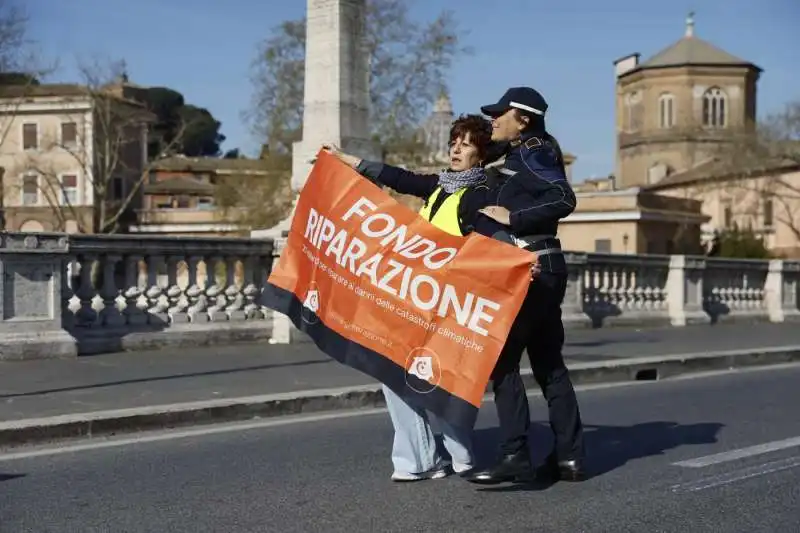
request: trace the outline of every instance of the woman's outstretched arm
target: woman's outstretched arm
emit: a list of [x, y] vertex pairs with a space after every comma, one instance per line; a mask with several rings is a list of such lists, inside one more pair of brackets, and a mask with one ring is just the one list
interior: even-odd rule
[[338, 148], [332, 145], [323, 145], [323, 149], [357, 171], [362, 175], [379, 185], [387, 187], [401, 194], [405, 194], [427, 199], [437, 187], [439, 178], [437, 174], [422, 174], [413, 172], [394, 166], [379, 162], [364, 160], [355, 156], [341, 152]]

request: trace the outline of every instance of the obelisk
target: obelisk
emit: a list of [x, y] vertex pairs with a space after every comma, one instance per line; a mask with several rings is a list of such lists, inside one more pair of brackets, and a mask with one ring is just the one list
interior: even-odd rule
[[[379, 147], [369, 140], [369, 109], [370, 105], [368, 55], [365, 39], [366, 0], [307, 0], [304, 99], [302, 140], [293, 144], [292, 189], [297, 196], [304, 186], [312, 166], [311, 162], [323, 143], [335, 143], [344, 151], [366, 159], [380, 160], [382, 156]], [[275, 227], [267, 230], [258, 230], [251, 233], [253, 237], [282, 237], [290, 227], [294, 209], [290, 216]]]

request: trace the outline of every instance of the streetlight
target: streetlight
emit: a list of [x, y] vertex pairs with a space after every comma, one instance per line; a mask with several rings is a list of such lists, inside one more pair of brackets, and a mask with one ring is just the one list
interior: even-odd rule
[[628, 252], [627, 248], [629, 240], [629, 236], [626, 232], [622, 237], [624, 252], [626, 255]]

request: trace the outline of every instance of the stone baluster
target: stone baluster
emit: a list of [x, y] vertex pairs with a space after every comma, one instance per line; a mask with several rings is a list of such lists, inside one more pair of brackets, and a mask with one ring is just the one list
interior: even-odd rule
[[125, 317], [120, 311], [117, 305], [117, 299], [120, 295], [120, 291], [117, 286], [115, 273], [117, 264], [121, 261], [122, 257], [117, 254], [103, 254], [101, 257], [100, 266], [102, 274], [102, 286], [100, 290], [100, 295], [102, 299], [102, 308], [100, 315], [102, 325], [110, 327], [117, 327], [125, 324]]
[[93, 272], [93, 265], [95, 261], [95, 255], [86, 253], [88, 254], [80, 254], [77, 258], [80, 266], [79, 279], [79, 286], [76, 294], [79, 299], [79, 307], [75, 314], [76, 325], [82, 327], [92, 327], [97, 323], [99, 315], [94, 308], [93, 302], [97, 293], [94, 285]]
[[260, 307], [256, 300], [259, 294], [258, 279], [258, 258], [252, 255], [247, 255], [243, 261], [243, 285], [242, 292], [245, 304], [243, 309], [246, 319], [261, 318]]
[[199, 280], [199, 265], [203, 258], [197, 255], [190, 255], [187, 259], [188, 281], [188, 286], [186, 290], [186, 295], [189, 306], [187, 310], [189, 318], [192, 323], [203, 323], [208, 322], [209, 318], [206, 312], [207, 306], [207, 301], [204, 288], [201, 287]]
[[587, 263], [583, 272], [583, 293], [584, 303], [583, 307], [585, 311], [591, 318], [595, 316], [598, 310], [597, 295], [597, 290], [595, 266], [589, 262], [587, 256]]
[[228, 304], [225, 308], [225, 312], [230, 320], [240, 321], [245, 319], [243, 290], [246, 282], [243, 278], [241, 286], [237, 284], [236, 277], [236, 270], [238, 263], [238, 258], [234, 256], [229, 256], [226, 260], [226, 287], [224, 293], [226, 295]]
[[133, 326], [140, 326], [147, 323], [147, 316], [146, 311], [140, 303], [140, 298], [143, 292], [139, 282], [140, 272], [140, 263], [144, 258], [140, 255], [130, 255], [126, 254], [123, 259], [124, 263], [125, 287], [123, 294], [125, 301], [125, 306], [123, 311], [127, 324]]
[[209, 305], [207, 313], [211, 321], [223, 321], [228, 318], [224, 311], [225, 303], [225, 297], [223, 292], [223, 288], [219, 282], [216, 270], [219, 264], [223, 264], [221, 258], [215, 255], [206, 256], [206, 289], [205, 293], [208, 299]]
[[181, 287], [178, 278], [178, 273], [179, 265], [183, 259], [181, 256], [170, 254], [167, 258], [166, 262], [167, 270], [167, 284], [166, 295], [168, 302], [168, 307], [167, 312], [172, 324], [189, 322], [188, 307], [188, 302], [184, 297], [184, 291]]
[[61, 313], [63, 328], [70, 329], [75, 325], [76, 319], [72, 306], [72, 300], [75, 295], [75, 287], [73, 287], [73, 282], [76, 272], [74, 271], [80, 267], [74, 257], [68, 257], [62, 263], [61, 303]]
[[159, 282], [159, 268], [164, 265], [164, 257], [160, 255], [147, 255], [145, 259], [147, 267], [148, 287], [145, 293], [147, 300], [147, 305], [148, 321], [151, 325], [164, 326], [169, 323], [169, 317], [167, 313], [168, 305], [162, 298], [164, 291]]

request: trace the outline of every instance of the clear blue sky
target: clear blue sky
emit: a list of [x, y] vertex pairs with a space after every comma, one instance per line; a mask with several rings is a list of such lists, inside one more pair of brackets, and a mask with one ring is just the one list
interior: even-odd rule
[[[462, 40], [476, 51], [457, 63], [449, 80], [455, 112], [475, 112], [480, 105], [496, 100], [509, 85], [529, 85], [538, 88], [550, 102], [549, 126], [566, 150], [578, 156], [574, 175], [577, 179], [612, 173], [614, 159], [613, 95], [614, 91], [613, 59], [637, 51], [646, 58], [683, 36], [686, 13], [696, 10], [696, 35], [763, 68], [758, 97], [759, 116], [779, 110], [787, 101], [800, 98], [800, 70], [796, 59], [800, 44], [800, 2], [793, 0], [681, 0], [665, 2], [653, 0], [562, 0], [554, 3], [537, 0], [410, 0], [415, 16], [427, 20], [451, 5], [465, 31]], [[219, 119], [227, 139], [224, 148], [240, 147], [252, 155], [257, 144], [239, 115], [249, 105], [251, 92], [248, 72], [258, 44], [278, 22], [303, 16], [306, 0], [25, 0], [32, 22], [32, 36], [40, 42], [45, 57], [60, 58], [62, 68], [54, 78], [60, 81], [79, 81], [74, 67], [78, 58], [125, 58], [133, 83], [168, 86], [182, 92], [190, 103], [208, 108]]]

